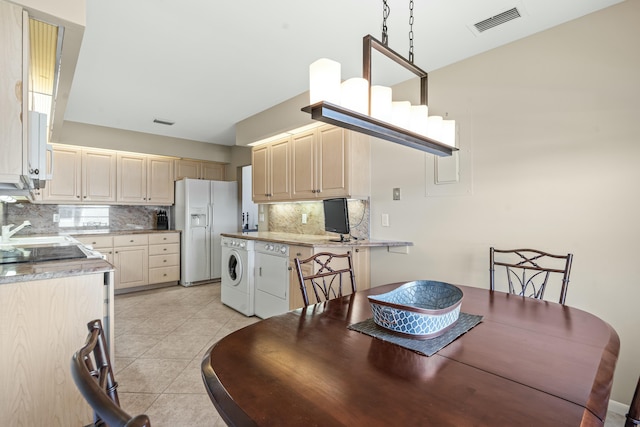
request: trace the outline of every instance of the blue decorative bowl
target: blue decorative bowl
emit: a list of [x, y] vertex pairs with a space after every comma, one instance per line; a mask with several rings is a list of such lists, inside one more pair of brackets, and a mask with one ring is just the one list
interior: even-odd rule
[[441, 335], [454, 325], [459, 316], [463, 293], [459, 288], [447, 283], [435, 281], [420, 280], [406, 283], [390, 292], [384, 294], [368, 296], [373, 313], [373, 319], [376, 324], [393, 332], [410, 337], [423, 339], [434, 338]]

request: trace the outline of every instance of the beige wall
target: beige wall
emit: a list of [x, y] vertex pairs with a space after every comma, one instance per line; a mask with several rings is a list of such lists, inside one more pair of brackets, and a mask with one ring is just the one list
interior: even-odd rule
[[172, 156], [197, 159], [227, 163], [231, 162], [232, 154], [232, 147], [206, 143], [197, 141], [162, 136], [111, 128], [75, 122], [65, 121], [59, 138], [56, 143], [75, 145], [151, 154]]
[[[640, 179], [640, 52], [638, 48], [640, 1], [630, 0], [533, 36], [430, 73], [430, 109], [457, 119], [460, 141], [473, 149], [473, 195], [464, 196], [425, 197], [425, 164], [433, 158], [387, 142], [375, 141], [372, 147], [372, 189], [371, 212], [372, 237], [414, 241], [409, 255], [372, 251], [372, 286], [399, 280], [433, 279], [488, 288], [488, 254], [490, 245], [502, 248], [533, 247], [557, 253], [572, 252], [575, 256], [566, 304], [595, 314], [616, 328], [622, 342], [611, 399], [628, 404], [640, 371], [640, 353], [638, 305], [640, 298], [640, 202], [638, 186]], [[401, 187], [402, 201], [392, 201], [392, 187]], [[381, 227], [381, 213], [390, 214], [390, 227]]]

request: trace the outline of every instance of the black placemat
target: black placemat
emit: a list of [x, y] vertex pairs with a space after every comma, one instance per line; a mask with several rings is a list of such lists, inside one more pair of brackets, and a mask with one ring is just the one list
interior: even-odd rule
[[441, 336], [429, 339], [418, 339], [401, 336], [379, 326], [370, 318], [362, 322], [349, 325], [348, 328], [403, 347], [427, 356], [431, 356], [444, 347], [474, 327], [482, 321], [483, 316], [470, 314], [461, 312], [458, 319], [451, 329], [450, 329]]

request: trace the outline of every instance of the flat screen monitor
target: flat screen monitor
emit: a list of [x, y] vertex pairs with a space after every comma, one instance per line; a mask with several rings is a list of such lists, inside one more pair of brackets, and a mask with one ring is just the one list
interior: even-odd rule
[[323, 201], [325, 222], [325, 231], [332, 232], [340, 234], [340, 239], [331, 241], [348, 241], [350, 232], [349, 219], [347, 201], [345, 198], [339, 198], [335, 199], [328, 199]]

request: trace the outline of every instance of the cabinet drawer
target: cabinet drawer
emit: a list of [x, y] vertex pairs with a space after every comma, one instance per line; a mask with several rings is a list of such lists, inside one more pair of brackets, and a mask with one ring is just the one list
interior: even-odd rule
[[156, 233], [148, 235], [150, 245], [158, 244], [173, 243], [180, 243], [180, 233]]
[[179, 280], [180, 276], [180, 269], [178, 265], [173, 267], [168, 267], [154, 268], [149, 270], [149, 283], [160, 283]]
[[131, 235], [124, 235], [114, 236], [113, 241], [113, 246], [116, 247], [137, 246], [148, 245], [148, 234], [133, 234]]
[[180, 255], [176, 253], [177, 254], [157, 255], [151, 255], [150, 253], [149, 260], [149, 268], [166, 267], [180, 266]]
[[313, 248], [311, 247], [297, 246], [290, 246], [290, 259], [292, 263], [296, 257], [302, 260], [309, 258], [313, 253]]
[[88, 236], [80, 237], [76, 236], [75, 238], [83, 244], [92, 246], [94, 248], [104, 248], [113, 246], [113, 236]]
[[179, 254], [180, 250], [180, 245], [177, 243], [170, 244], [154, 245], [149, 245], [149, 255], [172, 254]]

